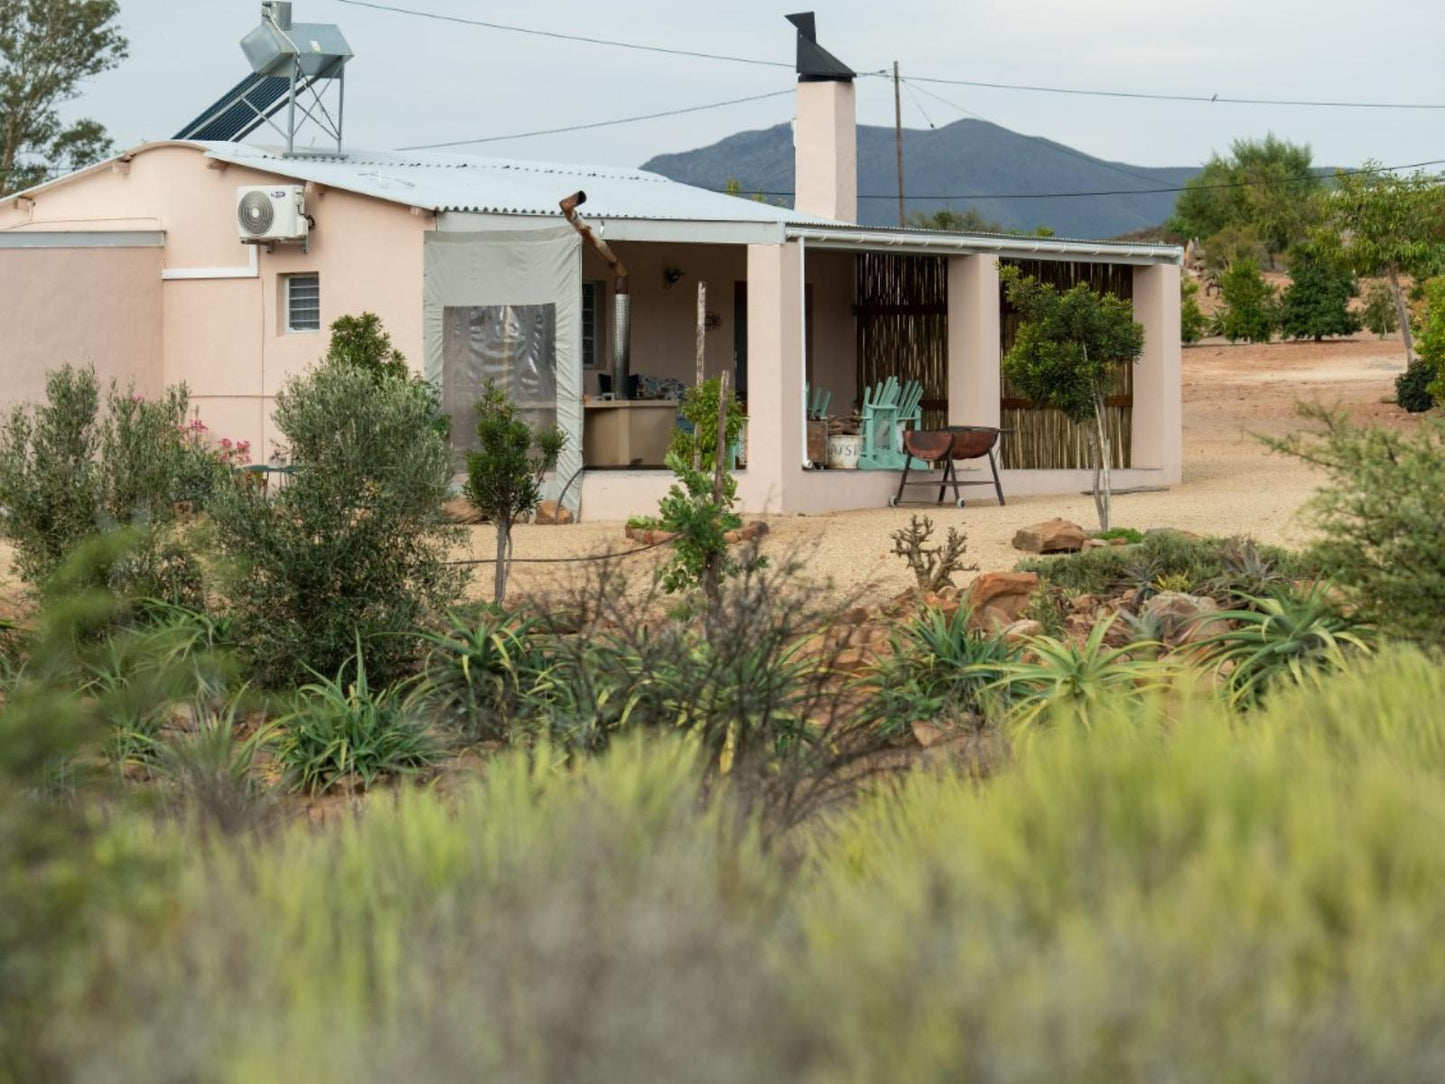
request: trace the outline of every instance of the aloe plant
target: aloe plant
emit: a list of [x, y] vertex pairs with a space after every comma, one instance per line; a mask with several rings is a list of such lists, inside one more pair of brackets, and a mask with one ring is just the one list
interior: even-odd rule
[[1067, 708], [1086, 730], [1092, 727], [1092, 718], [1100, 709], [1122, 697], [1136, 697], [1168, 686], [1179, 670], [1174, 664], [1154, 657], [1164, 645], [1153, 642], [1132, 642], [1120, 647], [1110, 647], [1105, 640], [1115, 618], [1096, 623], [1083, 643], [1077, 644], [1050, 636], [1033, 637], [1024, 641], [1022, 658], [995, 666], [999, 675], [985, 687], [1010, 705], [1009, 718], [1022, 729], [1036, 726], [1057, 708]]
[[1220, 631], [1196, 641], [1216, 670], [1226, 678], [1226, 692], [1232, 705], [1247, 707], [1259, 704], [1270, 688], [1282, 683], [1302, 685], [1347, 667], [1352, 657], [1373, 653], [1376, 638], [1372, 627], [1339, 611], [1329, 597], [1329, 585], [1320, 583], [1303, 593], [1280, 592], [1264, 597], [1246, 596], [1247, 608], [1217, 612], [1205, 619], [1205, 624], [1225, 624]]

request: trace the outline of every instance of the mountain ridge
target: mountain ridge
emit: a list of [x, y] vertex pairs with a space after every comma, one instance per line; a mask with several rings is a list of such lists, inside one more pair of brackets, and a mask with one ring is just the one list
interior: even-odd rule
[[[1101, 159], [1048, 139], [1023, 135], [984, 120], [962, 119], [934, 129], [904, 129], [905, 187], [907, 213], [973, 209], [1008, 229], [1031, 230], [1043, 224], [1062, 236], [1101, 239], [1158, 227], [1171, 215], [1177, 193], [1148, 190], [1180, 187], [1203, 167], [1142, 167]], [[794, 189], [794, 157], [791, 124], [736, 133], [705, 147], [654, 156], [641, 167], [684, 183], [720, 190], [729, 179], [738, 181], [743, 192], [784, 193]], [[897, 225], [897, 185], [894, 129], [861, 124], [858, 128], [859, 220], [864, 225]], [[1029, 199], [1030, 193], [1110, 193]]]

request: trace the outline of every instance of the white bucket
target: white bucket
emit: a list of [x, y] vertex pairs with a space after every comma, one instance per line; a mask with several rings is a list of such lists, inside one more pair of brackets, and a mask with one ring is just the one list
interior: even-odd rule
[[827, 450], [827, 467], [833, 469], [854, 470], [858, 469], [864, 439], [861, 434], [837, 434], [829, 436]]

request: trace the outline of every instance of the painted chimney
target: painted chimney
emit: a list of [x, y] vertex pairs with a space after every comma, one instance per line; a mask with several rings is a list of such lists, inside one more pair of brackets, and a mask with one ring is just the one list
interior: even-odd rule
[[848, 222], [857, 222], [857, 156], [855, 72], [817, 44], [814, 13], [808, 12], [785, 16], [797, 28], [797, 61], [798, 88], [795, 130], [795, 208], [800, 211]]

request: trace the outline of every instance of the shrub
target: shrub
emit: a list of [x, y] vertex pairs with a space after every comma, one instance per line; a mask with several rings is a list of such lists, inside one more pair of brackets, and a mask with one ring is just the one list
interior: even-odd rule
[[195, 605], [203, 600], [200, 568], [182, 536], [173, 531], [176, 501], [187, 498], [194, 476], [204, 472], [212, 483], [226, 468], [209, 450], [196, 450], [186, 438], [187, 391], [183, 386], [169, 389], [161, 399], [148, 400], [112, 382], [101, 414], [101, 392], [92, 370], [67, 367], [48, 373], [45, 403], [15, 408], [0, 435], [0, 503], [6, 510], [1, 529], [15, 547], [17, 572], [32, 585], [39, 587], [80, 544], [104, 532], [125, 529], [130, 532], [122, 560], [98, 581], [132, 597], [153, 595]]
[[1363, 325], [1382, 339], [1391, 333], [1399, 330], [1399, 321], [1398, 308], [1393, 291], [1384, 283], [1376, 282], [1366, 293], [1361, 315]]
[[969, 610], [961, 608], [950, 617], [935, 609], [924, 610], [892, 638], [892, 649], [859, 683], [868, 699], [863, 710], [889, 737], [905, 733], [914, 721], [938, 722], [945, 725], [961, 723], [982, 724], [991, 700], [985, 690], [1000, 674], [1000, 666], [1016, 659], [1018, 651], [1001, 637], [968, 631]]
[[0, 436], [0, 505], [4, 506], [3, 530], [16, 552], [17, 572], [32, 585], [44, 580], [81, 541], [98, 533], [102, 483], [96, 457], [100, 441], [96, 423], [100, 399], [99, 387], [92, 370], [67, 367], [47, 373], [45, 402], [32, 407], [15, 406]]
[[1181, 286], [1181, 341], [1188, 346], [1202, 340], [1208, 332], [1208, 322], [1198, 302], [1199, 284], [1192, 279], [1186, 279]]
[[1318, 584], [1303, 594], [1281, 592], [1269, 597], [1251, 598], [1251, 608], [1219, 612], [1204, 618], [1201, 628], [1227, 623], [1223, 630], [1195, 641], [1209, 663], [1223, 675], [1231, 703], [1245, 707], [1258, 704], [1269, 691], [1284, 683], [1302, 685], [1345, 668], [1353, 655], [1368, 654], [1374, 641], [1370, 629], [1359, 621], [1342, 615], [1329, 597], [1328, 585]]
[[845, 655], [856, 650], [850, 637], [832, 635], [848, 602], [833, 602], [819, 587], [799, 581], [799, 563], [763, 564], [753, 545], [738, 560], [738, 573], [720, 582], [717, 603], [704, 612], [689, 604], [679, 609], [682, 616], [659, 622], [656, 593], [630, 590], [618, 570], [607, 566], [597, 569], [578, 597], [551, 606], [552, 612], [580, 615], [555, 642], [546, 679], [536, 690], [535, 727], [558, 745], [577, 752], [602, 752], [625, 730], [685, 732], [700, 743], [708, 784], [729, 783], [770, 834], [784, 831], [818, 809], [847, 797], [874, 775], [895, 765], [876, 759], [885, 740], [859, 712], [854, 689], [839, 679]]
[[1242, 260], [1237, 262], [1220, 276], [1221, 297], [1223, 304], [1219, 317], [1221, 334], [1231, 342], [1242, 340], [1258, 343], [1269, 343], [1279, 320], [1274, 288], [1265, 281], [1256, 263], [1251, 260]]
[[422, 634], [428, 649], [421, 678], [413, 699], [436, 711], [469, 742], [509, 740], [516, 722], [527, 714], [527, 704], [535, 700], [546, 663], [538, 644], [539, 622], [491, 606], [482, 608], [471, 618], [452, 612], [446, 630]]
[[[735, 510], [736, 482], [728, 468], [728, 451], [741, 432], [743, 414], [735, 395], [728, 393], [726, 406], [722, 403], [723, 381], [715, 377], [689, 389], [683, 401], [682, 416], [692, 424], [692, 432], [675, 432], [666, 463], [678, 478], [659, 505], [658, 526], [677, 535], [672, 558], [662, 571], [662, 584], [670, 594], [702, 587], [708, 608], [717, 607], [721, 581], [740, 570], [730, 554], [727, 533], [743, 526]], [[723, 431], [720, 451], [719, 428]]]
[[[369, 789], [382, 777], [411, 774], [437, 760], [439, 748], [419, 718], [408, 709], [394, 688], [373, 694], [369, 682], [359, 639], [356, 654], [332, 679], [322, 678], [299, 689], [295, 708], [276, 723], [281, 732], [275, 751], [292, 787], [315, 795], [343, 783]], [[346, 669], [354, 670], [354, 681], [346, 682]]]
[[1135, 642], [1111, 648], [1105, 639], [1113, 623], [1112, 619], [1097, 622], [1081, 644], [1044, 635], [1026, 640], [1021, 657], [995, 666], [991, 663], [985, 673], [998, 673], [985, 687], [1009, 707], [1010, 721], [1019, 728], [1031, 728], [1043, 721], [1066, 719], [1088, 729], [1100, 714], [1123, 699], [1137, 698], [1169, 686], [1176, 669], [1156, 659], [1136, 657], [1142, 652], [1152, 656], [1160, 645]]
[[1308, 507], [1322, 539], [1312, 550], [1311, 560], [1346, 593], [1349, 602], [1385, 633], [1445, 644], [1445, 550], [1439, 541], [1445, 536], [1445, 473], [1439, 468], [1445, 453], [1445, 421], [1427, 417], [1413, 433], [1353, 426], [1348, 420], [1317, 407], [1300, 407], [1301, 416], [1321, 424], [1322, 432], [1295, 434], [1270, 446], [1321, 468], [1327, 477]]
[[445, 442], [432, 426], [428, 389], [411, 380], [379, 380], [352, 366], [324, 365], [287, 383], [277, 396], [275, 422], [288, 441], [297, 470], [274, 496], [250, 485], [234, 484], [213, 499], [211, 517], [222, 552], [233, 562], [227, 590], [241, 650], [260, 684], [276, 688], [315, 672], [335, 673], [354, 652], [357, 635], [365, 641], [373, 679], [389, 682], [413, 664], [417, 643], [412, 630], [443, 612], [458, 597], [463, 574], [447, 564], [448, 552], [462, 532], [447, 521], [441, 507], [449, 489], [451, 470]]
[[1429, 367], [1434, 378], [1428, 390], [1436, 400], [1445, 399], [1445, 276], [1438, 276], [1427, 281], [1424, 285], [1424, 309], [1419, 321], [1415, 342], [1419, 362]]
[[531, 514], [540, 502], [545, 474], [554, 469], [566, 436], [556, 427], [534, 434], [518, 413], [516, 405], [494, 381], [488, 378], [476, 407], [478, 448], [467, 455], [466, 496], [493, 525], [496, 533], [496, 553], [494, 569], [494, 603], [500, 605], [505, 595], [512, 554], [511, 529], [516, 520]]
[[1035, 572], [1043, 585], [1053, 585], [1073, 593], [1104, 594], [1127, 588], [1151, 588], [1163, 577], [1177, 577], [1176, 583], [1187, 581], [1189, 589], [1227, 590], [1242, 575], [1262, 562], [1280, 576], [1294, 579], [1316, 570], [1314, 562], [1277, 547], [1259, 544], [1248, 539], [1194, 538], [1176, 530], [1149, 531], [1138, 546], [1098, 548], [1071, 555], [1031, 559], [1017, 565], [1016, 570]]
[[915, 576], [918, 592], [922, 595], [939, 592], [949, 587], [955, 587], [953, 576], [959, 573], [978, 570], [977, 564], [964, 564], [964, 555], [967, 549], [967, 535], [950, 526], [942, 545], [931, 546], [927, 544], [935, 530], [931, 518], [914, 514], [911, 518], [909, 527], [893, 532], [894, 554], [904, 559]]
[[1409, 413], [1422, 413], [1434, 408], [1436, 401], [1432, 390], [1436, 381], [1436, 370], [1429, 364], [1418, 358], [1408, 364], [1406, 370], [1395, 379], [1396, 404]]
[[1350, 301], [1358, 294], [1358, 286], [1354, 276], [1349, 270], [1335, 266], [1309, 252], [1298, 252], [1290, 265], [1291, 282], [1284, 290], [1279, 311], [1280, 332], [1287, 338], [1321, 340], [1326, 337], [1351, 335], [1360, 329], [1359, 318], [1349, 309]]
[[408, 379], [410, 372], [405, 357], [393, 344], [389, 335], [383, 328], [380, 318], [374, 313], [364, 312], [358, 315], [342, 315], [330, 325], [330, 340], [324, 360], [326, 364], [342, 364], [354, 366], [367, 372], [378, 382]]

